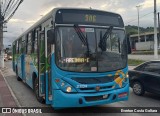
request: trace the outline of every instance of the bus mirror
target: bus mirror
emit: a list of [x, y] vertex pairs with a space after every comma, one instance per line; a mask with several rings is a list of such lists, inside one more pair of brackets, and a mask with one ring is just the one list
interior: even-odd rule
[[129, 36], [127, 36], [127, 50], [128, 54], [131, 54], [131, 48]]
[[50, 29], [52, 30], [48, 30], [47, 33], [47, 42], [53, 44], [55, 43], [55, 38], [54, 34], [55, 36], [54, 29]]

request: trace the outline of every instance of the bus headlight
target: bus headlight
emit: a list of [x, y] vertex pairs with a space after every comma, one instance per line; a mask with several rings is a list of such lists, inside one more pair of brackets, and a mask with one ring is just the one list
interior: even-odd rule
[[70, 86], [66, 88], [67, 93], [68, 92], [71, 92], [72, 90], [72, 88]]
[[60, 89], [64, 92], [70, 93], [74, 92], [72, 93], [77, 92], [75, 88], [73, 86], [66, 82], [61, 79], [57, 78], [59, 79], [55, 79], [55, 81]]

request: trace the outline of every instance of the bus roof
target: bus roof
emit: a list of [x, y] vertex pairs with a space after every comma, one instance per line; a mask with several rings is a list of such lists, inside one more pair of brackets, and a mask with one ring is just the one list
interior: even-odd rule
[[53, 17], [53, 23], [54, 21], [55, 18], [54, 18], [56, 14], [57, 11], [63, 9], [63, 10], [67, 9], [72, 10], [88, 10], [92, 11], [90, 10], [94, 11], [98, 11], [108, 13], [110, 13], [121, 16], [119, 14], [112, 12], [110, 12], [102, 10], [94, 9], [80, 8], [75, 8], [61, 7], [57, 7], [59, 8], [55, 8], [49, 12], [49, 13], [44, 16], [38, 21], [29, 28], [16, 39], [15, 41], [21, 38], [25, 35], [31, 31], [35, 28], [39, 26], [41, 25], [39, 24], [41, 24], [49, 19]]

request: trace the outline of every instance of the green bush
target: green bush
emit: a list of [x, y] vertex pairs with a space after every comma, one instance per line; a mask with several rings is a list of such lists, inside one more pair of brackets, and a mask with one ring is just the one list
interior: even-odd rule
[[137, 60], [133, 59], [135, 60], [131, 59], [128, 59], [128, 65], [131, 66], [135, 66], [140, 64], [144, 62], [146, 61], [141, 60]]

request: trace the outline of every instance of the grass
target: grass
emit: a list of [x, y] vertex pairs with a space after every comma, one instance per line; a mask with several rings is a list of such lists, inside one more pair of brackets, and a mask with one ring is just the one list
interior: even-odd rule
[[136, 66], [146, 61], [141, 60], [129, 59], [128, 60], [128, 65], [131, 66]]

